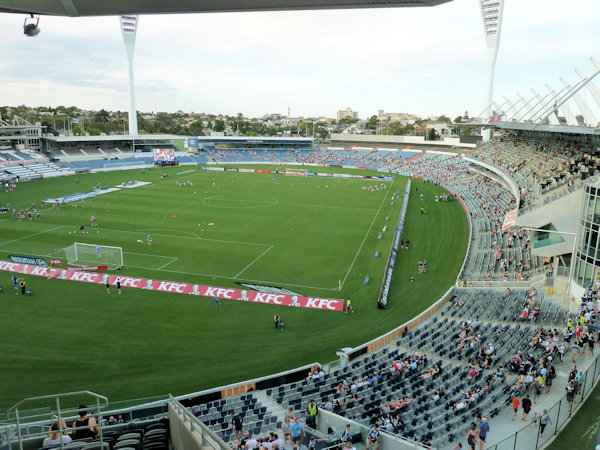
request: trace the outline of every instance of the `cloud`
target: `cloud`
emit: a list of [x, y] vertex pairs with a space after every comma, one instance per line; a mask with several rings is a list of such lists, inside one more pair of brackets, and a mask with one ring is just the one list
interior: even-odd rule
[[[454, 117], [466, 109], [475, 114], [484, 108], [487, 61], [478, 0], [456, 0], [433, 8], [414, 8], [142, 16], [139, 21], [134, 62], [138, 110], [193, 111], [254, 115], [287, 110], [288, 105], [295, 114], [335, 116], [337, 110], [349, 106], [359, 111], [363, 118], [381, 109], [426, 115], [443, 112]], [[41, 17], [41, 34], [33, 40], [22, 35], [22, 17], [0, 13], [0, 39], [3, 43], [0, 80], [3, 104], [75, 104], [85, 108], [125, 109], [127, 105], [127, 67], [117, 17], [75, 18]], [[514, 91], [528, 92], [532, 87], [545, 92], [544, 83], [549, 82], [557, 87], [560, 75], [575, 83], [574, 67], [591, 74], [592, 68], [586, 58], [594, 55], [600, 32], [596, 23], [600, 8], [591, 2], [568, 4], [558, 0], [530, 0], [526, 2], [506, 2], [496, 73], [495, 96], [514, 95]]]

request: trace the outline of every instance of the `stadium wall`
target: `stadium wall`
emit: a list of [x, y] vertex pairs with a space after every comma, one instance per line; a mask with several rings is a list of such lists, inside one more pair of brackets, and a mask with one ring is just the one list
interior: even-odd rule
[[471, 249], [471, 245], [473, 238], [473, 230], [471, 214], [467, 206], [461, 197], [454, 193], [453, 194], [461, 204], [466, 214], [468, 220], [469, 230], [469, 234], [467, 247], [464, 259], [457, 277], [457, 281], [463, 278], [464, 271]]
[[473, 172], [477, 173], [498, 183], [504, 187], [507, 190], [513, 194], [513, 190], [511, 186], [509, 186], [505, 179], [499, 176], [495, 173], [488, 170], [481, 169], [481, 168], [472, 167], [468, 168]]
[[423, 136], [408, 136], [386, 135], [369, 135], [355, 134], [333, 133], [330, 136], [330, 141], [332, 144], [342, 142], [371, 143], [369, 144], [396, 144], [423, 145], [451, 147], [457, 146], [467, 148], [476, 148], [476, 143], [461, 143], [459, 138], [455, 138], [447, 137], [439, 141], [426, 141]]
[[514, 180], [506, 174], [503, 170], [498, 167], [494, 165], [466, 155], [463, 155], [463, 159], [470, 163], [475, 165], [480, 166], [494, 173], [503, 179], [508, 186], [510, 187], [510, 191], [517, 200], [517, 208], [519, 207], [520, 201], [520, 190], [518, 186]]
[[319, 362], [316, 362], [285, 371], [228, 385], [178, 396], [174, 398], [186, 406], [191, 406], [198, 404], [225, 398], [258, 389], [266, 389], [297, 381], [304, 380], [308, 372], [322, 366]]

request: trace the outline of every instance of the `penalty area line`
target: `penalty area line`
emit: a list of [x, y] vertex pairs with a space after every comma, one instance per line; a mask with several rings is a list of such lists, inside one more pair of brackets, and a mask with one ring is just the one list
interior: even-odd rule
[[[336, 291], [338, 288], [328, 288], [295, 284], [282, 282], [240, 278], [234, 281], [242, 281], [254, 284], [261, 284], [275, 286], [287, 286], [328, 291]], [[231, 276], [223, 276], [212, 274], [196, 273], [177, 270], [163, 269], [150, 268], [143, 266], [126, 265], [126, 268], [135, 268], [153, 271], [190, 275], [195, 276], [199, 276], [216, 279], [232, 280]]]
[[256, 262], [269, 251], [273, 248], [273, 245], [271, 245], [263, 252], [251, 262], [243, 269], [236, 275], [232, 278], [236, 279], [245, 271]]
[[0, 243], [0, 247], [10, 243], [19, 241], [24, 239], [28, 239], [32, 237], [54, 231], [55, 230], [65, 227], [65, 225], [61, 225], [51, 229], [32, 234], [19, 238]]
[[168, 265], [178, 260], [180, 258], [176, 257], [172, 257], [172, 260], [166, 263], [157, 269], [157, 270], [161, 270]]

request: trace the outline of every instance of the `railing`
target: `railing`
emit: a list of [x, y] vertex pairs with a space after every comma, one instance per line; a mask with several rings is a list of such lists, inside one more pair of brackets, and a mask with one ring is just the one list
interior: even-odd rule
[[456, 284], [460, 280], [464, 278], [464, 273], [466, 265], [470, 255], [471, 250], [471, 246], [473, 238], [473, 225], [472, 221], [471, 214], [466, 204], [458, 194], [456, 197], [462, 204], [465, 210], [468, 219], [469, 229], [468, 245], [466, 250], [464, 259], [457, 277]]
[[[48, 413], [44, 412], [27, 416], [27, 420], [45, 420], [54, 421], [58, 422], [59, 430], [61, 437], [66, 430], [66, 423], [64, 423], [64, 417], [72, 414], [79, 410], [73, 409], [61, 408], [61, 398], [74, 397], [81, 399], [83, 397], [92, 397], [95, 401], [95, 409], [98, 414], [99, 437], [102, 442], [103, 434], [101, 424], [102, 419], [101, 410], [106, 409], [108, 402], [107, 398], [89, 391], [79, 391], [73, 392], [27, 398], [16, 404], [7, 411], [7, 418], [10, 420], [13, 413], [16, 426], [16, 435], [18, 442], [18, 449], [23, 450], [24, 437], [22, 434], [22, 419], [20, 406], [26, 403], [39, 402], [46, 400], [53, 400], [56, 406], [56, 410], [52, 412], [52, 416], [48, 417]], [[47, 433], [48, 427], [39, 426], [39, 435], [42, 436]], [[65, 444], [61, 439], [60, 448], [64, 448]], [[73, 430], [88, 428], [88, 426], [82, 426]]]
[[226, 442], [204, 424], [185, 407], [171, 395], [169, 395], [169, 423], [171, 431], [171, 438], [174, 448], [178, 448], [190, 450], [201, 449], [227, 450], [231, 448]]
[[[30, 449], [32, 442], [39, 444], [43, 438], [47, 437], [50, 425], [59, 417], [65, 418], [68, 430], [72, 430], [71, 421], [76, 419], [78, 408], [60, 408], [54, 403], [53, 405], [24, 410], [18, 409], [19, 424], [16, 423], [16, 411], [15, 406], [0, 417], [0, 449], [4, 449], [4, 445], [13, 446], [9, 448], [19, 448], [19, 438]], [[98, 412], [97, 405], [89, 408], [90, 415], [97, 419], [100, 430], [110, 430], [121, 429], [128, 424], [150, 419], [156, 419], [167, 411], [167, 405], [168, 395], [114, 402], [110, 402], [105, 405], [103, 399]], [[58, 394], [63, 397], [76, 395], [75, 403], [86, 403], [87, 399], [79, 398], [78, 393]], [[117, 424], [108, 424], [106, 419], [109, 415], [119, 419]], [[33, 398], [33, 400], [54, 400], [57, 395]], [[27, 399], [19, 403], [20, 405], [31, 400]], [[64, 426], [60, 420], [59, 427]]]
[[551, 191], [540, 198], [531, 200], [531, 203], [523, 207], [519, 210], [519, 214], [523, 215], [534, 210], [535, 209], [550, 203], [562, 197], [582, 189], [584, 185], [584, 182], [580, 182], [579, 184], [573, 186], [567, 187], [558, 192], [553, 192]]
[[[497, 443], [486, 448], [489, 450], [535, 450], [543, 448], [549, 444], [563, 429], [568, 423], [575, 412], [585, 401], [592, 391], [600, 379], [600, 355], [598, 355], [584, 374], [585, 379], [577, 394], [569, 401], [567, 397], [563, 396], [557, 403], [547, 410], [550, 417], [550, 421], [547, 425], [542, 436], [539, 420], [534, 417], [534, 420], [514, 434]], [[575, 437], [573, 449], [578, 448], [575, 443], [579, 437]], [[562, 387], [556, 386], [555, 389], [562, 389]]]

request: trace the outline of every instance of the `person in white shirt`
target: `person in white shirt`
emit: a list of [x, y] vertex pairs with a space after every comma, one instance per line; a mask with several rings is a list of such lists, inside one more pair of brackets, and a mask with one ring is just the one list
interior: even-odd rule
[[271, 448], [274, 449], [282, 449], [284, 448], [284, 444], [283, 439], [279, 438], [277, 434], [273, 433], [272, 435], [273, 439], [271, 442]]
[[248, 435], [248, 439], [247, 437], [245, 448], [249, 450], [252, 450], [258, 447], [258, 442], [255, 438], [250, 435]]
[[[72, 438], [67, 434], [63, 434], [61, 437], [59, 423], [56, 421], [51, 424], [50, 430], [50, 436], [44, 439], [42, 446], [60, 445], [61, 441], [65, 444], [72, 443]], [[63, 430], [66, 430], [66, 424], [63, 418]]]

